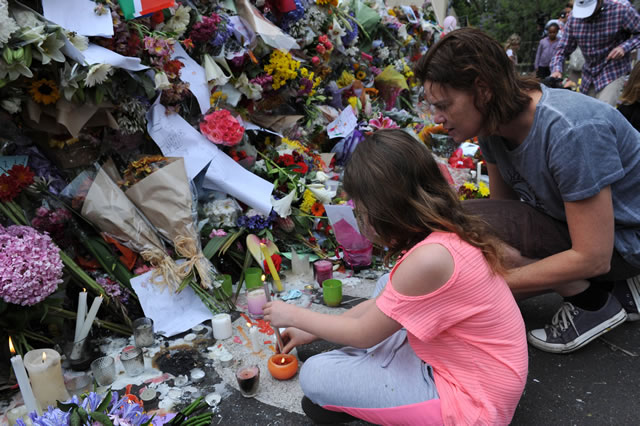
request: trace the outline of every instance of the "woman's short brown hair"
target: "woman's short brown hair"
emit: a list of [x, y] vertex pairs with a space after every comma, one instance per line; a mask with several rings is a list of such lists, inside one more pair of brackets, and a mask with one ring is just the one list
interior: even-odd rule
[[621, 96], [620, 101], [624, 104], [630, 105], [640, 101], [640, 61], [634, 67], [622, 92]]
[[[501, 124], [507, 124], [524, 110], [530, 101], [530, 97], [526, 92], [530, 90], [540, 89], [539, 82], [535, 78], [518, 76], [513, 63], [508, 57], [500, 43], [482, 31], [474, 28], [462, 28], [449, 33], [428, 50], [426, 54], [417, 63], [414, 70], [416, 76], [422, 83], [429, 82], [444, 85], [473, 94], [475, 107], [484, 115], [486, 128], [491, 133], [495, 132]], [[476, 88], [479, 79], [490, 89], [491, 95], [485, 104], [480, 104]]]

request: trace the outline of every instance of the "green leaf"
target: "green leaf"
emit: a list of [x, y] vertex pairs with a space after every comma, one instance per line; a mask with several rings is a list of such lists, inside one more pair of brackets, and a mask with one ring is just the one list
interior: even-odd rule
[[85, 422], [85, 423], [89, 421], [89, 417], [88, 413], [84, 408], [80, 407], [78, 407], [77, 410], [77, 412], [83, 422]]
[[105, 413], [94, 411], [96, 412], [92, 412], [89, 414], [93, 420], [100, 422], [103, 426], [113, 426], [113, 423]]
[[68, 412], [78, 407], [78, 405], [74, 403], [70, 403], [68, 404], [58, 401], [57, 404], [57, 408], [65, 412]]
[[96, 105], [100, 105], [102, 102], [104, 98], [105, 92], [105, 90], [102, 85], [100, 85], [96, 87], [95, 94], [95, 99]]
[[76, 410], [73, 410], [70, 417], [70, 425], [73, 426], [81, 426], [82, 422], [80, 416]]
[[180, 285], [176, 291], [176, 293], [180, 293], [193, 279], [193, 271], [191, 271], [183, 280]]
[[111, 401], [112, 397], [112, 392], [110, 388], [107, 394], [106, 394], [104, 398], [96, 409], [96, 411], [105, 412], [108, 407]]
[[217, 236], [212, 238], [206, 245], [203, 250], [203, 253], [206, 258], [211, 259], [225, 243], [232, 234], [228, 234], [225, 236]]

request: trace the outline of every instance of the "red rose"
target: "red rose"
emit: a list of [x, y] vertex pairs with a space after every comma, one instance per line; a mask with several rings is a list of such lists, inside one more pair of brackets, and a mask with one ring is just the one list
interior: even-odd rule
[[[279, 272], [281, 268], [282, 259], [280, 255], [276, 254], [272, 254], [274, 255], [271, 255], [271, 259], [274, 265], [277, 272]], [[271, 273], [266, 260], [264, 260], [263, 263], [265, 273], [268, 275]]]

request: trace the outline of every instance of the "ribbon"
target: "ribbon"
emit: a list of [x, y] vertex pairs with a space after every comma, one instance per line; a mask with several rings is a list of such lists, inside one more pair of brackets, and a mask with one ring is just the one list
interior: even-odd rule
[[177, 236], [174, 240], [174, 246], [178, 254], [186, 259], [185, 262], [178, 266], [178, 274], [183, 278], [187, 276], [194, 266], [201, 280], [201, 286], [205, 289], [210, 289], [212, 286], [212, 281], [210, 275], [210, 264], [208, 260], [203, 254], [194, 238], [182, 236]]
[[[167, 284], [174, 292], [177, 288], [177, 287], [181, 280], [179, 278], [177, 266], [173, 260], [162, 251], [154, 247], [153, 249], [145, 250], [140, 253], [144, 260], [149, 262], [154, 268], [151, 279], [153, 283], [162, 284]], [[160, 277], [162, 277], [162, 282], [155, 281]]]

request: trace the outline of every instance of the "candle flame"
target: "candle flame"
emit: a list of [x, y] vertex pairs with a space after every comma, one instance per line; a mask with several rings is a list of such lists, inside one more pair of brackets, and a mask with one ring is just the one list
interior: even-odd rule
[[264, 282], [266, 279], [266, 277], [263, 273], [261, 276], [261, 280]]
[[247, 322], [247, 326], [250, 330], [252, 326], [252, 324], [248, 322]]
[[285, 364], [285, 359], [283, 356], [281, 359], [281, 364]]
[[12, 342], [12, 340], [10, 336], [9, 339], [9, 348], [12, 355], [13, 355], [17, 352], [16, 351]]
[[83, 288], [83, 292], [86, 292], [86, 288]]
[[47, 355], [46, 357], [46, 352], [42, 352], [42, 361], [43, 363], [46, 361]]

